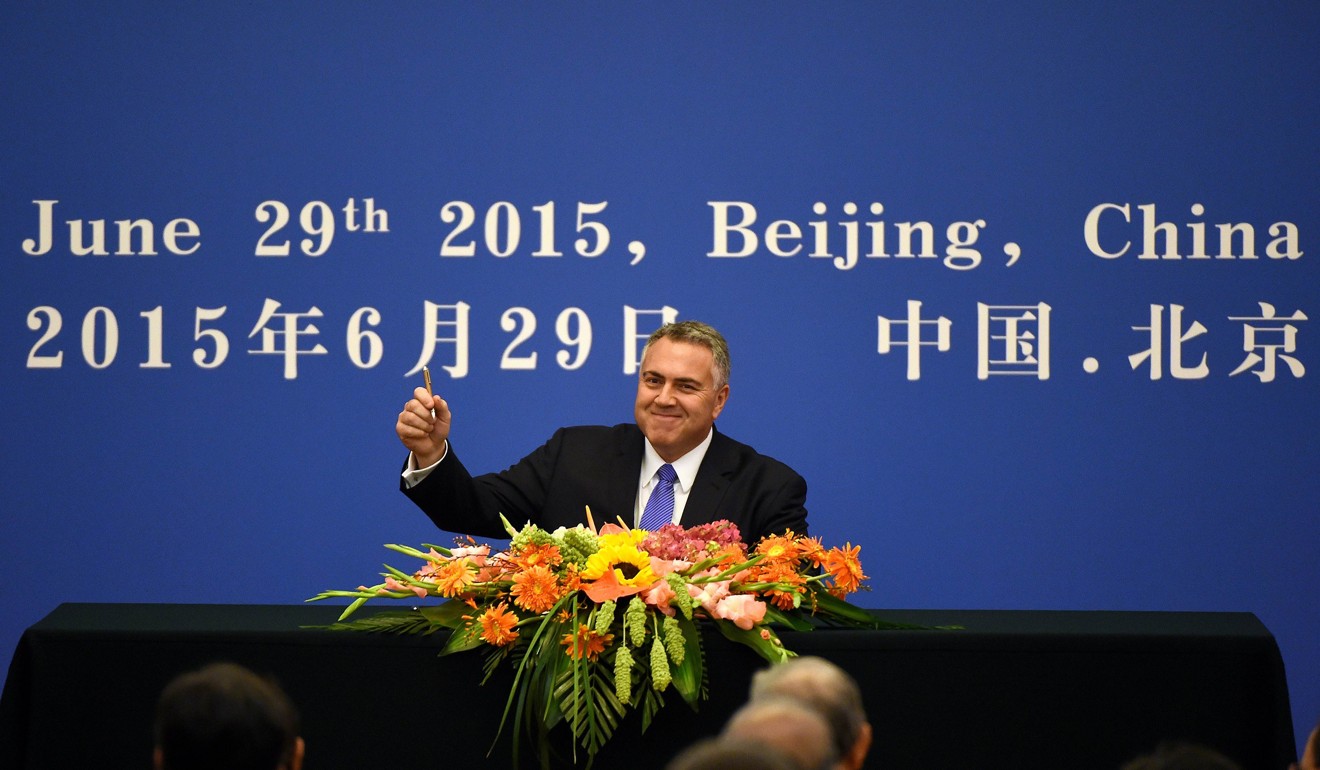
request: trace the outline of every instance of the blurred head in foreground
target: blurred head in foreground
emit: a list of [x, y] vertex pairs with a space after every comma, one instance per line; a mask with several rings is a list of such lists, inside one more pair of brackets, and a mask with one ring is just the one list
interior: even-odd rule
[[666, 770], [798, 770], [796, 764], [781, 753], [760, 743], [724, 738], [710, 738], [697, 743], [681, 752], [666, 766]]
[[1182, 742], [1167, 742], [1158, 746], [1154, 752], [1139, 757], [1123, 765], [1122, 770], [1241, 770], [1239, 765], [1213, 749], [1198, 744]]
[[834, 749], [843, 768], [854, 770], [862, 768], [872, 741], [872, 729], [864, 711], [859, 687], [850, 675], [832, 662], [818, 657], [806, 656], [795, 658], [759, 671], [753, 678], [750, 695], [753, 701], [771, 697], [788, 697], [798, 699], [818, 710], [829, 724]]
[[799, 770], [829, 770], [838, 767], [838, 757], [835, 751], [828, 722], [816, 709], [795, 698], [768, 697], [749, 702], [731, 716], [721, 735], [724, 739], [759, 743], [769, 747], [792, 761]]
[[1320, 770], [1320, 724], [1317, 725], [1310, 734], [1299, 763], [1293, 764], [1293, 770]]
[[300, 770], [304, 749], [303, 741], [299, 734], [298, 716], [290, 700], [277, 685], [236, 664], [216, 663], [176, 677], [163, 691], [157, 706], [154, 731], [155, 745], [153, 758], [155, 770]]

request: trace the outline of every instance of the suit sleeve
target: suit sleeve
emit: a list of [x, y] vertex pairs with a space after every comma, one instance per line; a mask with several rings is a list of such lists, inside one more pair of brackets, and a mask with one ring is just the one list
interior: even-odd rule
[[546, 443], [511, 467], [499, 473], [472, 476], [456, 455], [451, 444], [449, 455], [421, 482], [410, 488], [400, 488], [440, 529], [482, 537], [507, 538], [508, 534], [500, 520], [501, 513], [517, 529], [527, 522], [537, 522], [544, 506], [547, 492], [563, 441], [561, 429]]
[[786, 529], [803, 536], [808, 535], [807, 520], [807, 512], [805, 506], [807, 486], [803, 477], [784, 466], [784, 476], [779, 484], [768, 497], [757, 522], [759, 531], [755, 533], [752, 542], [765, 536], [782, 534]]

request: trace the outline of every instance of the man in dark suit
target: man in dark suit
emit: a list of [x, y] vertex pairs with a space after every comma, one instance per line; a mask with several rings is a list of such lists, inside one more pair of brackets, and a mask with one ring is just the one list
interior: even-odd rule
[[728, 399], [729, 356], [726, 342], [715, 329], [699, 322], [689, 321], [666, 325], [651, 335], [643, 351], [635, 405], [635, 424], [562, 428], [545, 444], [502, 473], [472, 476], [449, 447], [451, 413], [445, 400], [419, 387], [396, 421], [396, 434], [410, 451], [400, 487], [441, 529], [488, 537], [507, 536], [498, 518], [502, 513], [516, 528], [529, 521], [545, 529], [585, 523], [587, 505], [598, 525], [618, 518], [639, 527], [651, 493], [672, 481], [673, 510], [666, 522], [688, 527], [720, 519], [734, 522], [747, 543], [787, 530], [806, 535], [805, 480], [787, 466], [717, 432], [713, 425]]

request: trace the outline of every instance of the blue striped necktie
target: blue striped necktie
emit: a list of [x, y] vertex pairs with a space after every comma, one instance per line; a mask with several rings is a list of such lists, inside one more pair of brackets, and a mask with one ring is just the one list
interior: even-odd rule
[[674, 484], [677, 479], [677, 474], [671, 464], [665, 464], [658, 470], [659, 477], [645, 507], [641, 521], [641, 529], [654, 532], [664, 525], [672, 523], [674, 507]]

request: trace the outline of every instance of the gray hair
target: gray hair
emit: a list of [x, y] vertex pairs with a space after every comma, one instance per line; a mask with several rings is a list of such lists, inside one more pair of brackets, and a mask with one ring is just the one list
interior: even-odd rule
[[791, 760], [802, 770], [829, 770], [839, 761], [839, 755], [835, 749], [830, 726], [824, 715], [805, 701], [790, 697], [769, 697], [748, 702], [731, 716], [720, 735], [723, 739], [757, 742], [769, 746]]
[[653, 343], [660, 339], [670, 339], [671, 341], [692, 344], [708, 349], [713, 356], [716, 379], [715, 387], [719, 388], [729, 383], [730, 369], [730, 358], [728, 345], [724, 337], [713, 327], [700, 321], [688, 320], [664, 325], [651, 334], [642, 351], [643, 359]]
[[820, 712], [828, 724], [835, 750], [840, 756], [846, 756], [857, 742], [867, 721], [859, 688], [854, 679], [841, 668], [824, 658], [808, 656], [795, 658], [759, 671], [754, 675], [749, 696], [754, 701], [771, 698], [788, 697], [800, 700]]

